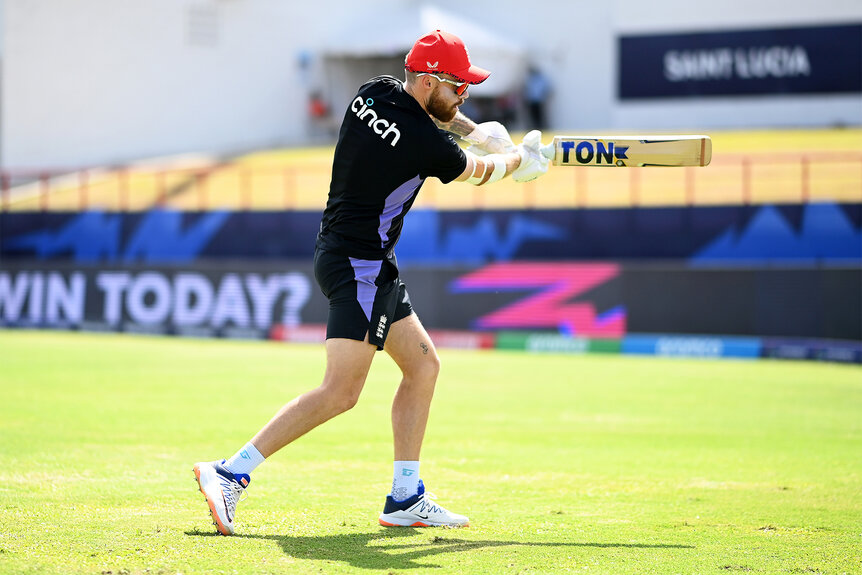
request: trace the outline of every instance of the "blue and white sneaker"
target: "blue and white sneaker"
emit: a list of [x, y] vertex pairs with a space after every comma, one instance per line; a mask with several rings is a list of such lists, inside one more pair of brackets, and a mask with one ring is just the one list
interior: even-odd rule
[[393, 527], [399, 526], [414, 527], [434, 527], [438, 526], [457, 527], [464, 527], [469, 526], [469, 519], [465, 516], [450, 512], [433, 501], [435, 495], [425, 492], [424, 483], [420, 480], [417, 495], [401, 502], [396, 501], [388, 494], [383, 512], [379, 517], [379, 523], [384, 526]]
[[246, 474], [234, 474], [224, 467], [225, 460], [210, 462], [199, 462], [194, 465], [194, 471], [200, 490], [204, 495], [211, 511], [214, 524], [222, 535], [234, 535], [234, 521], [236, 506], [241, 496], [250, 482], [250, 476]]

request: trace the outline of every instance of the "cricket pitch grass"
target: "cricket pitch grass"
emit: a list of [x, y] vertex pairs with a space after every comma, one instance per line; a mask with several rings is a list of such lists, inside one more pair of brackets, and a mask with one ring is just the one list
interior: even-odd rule
[[379, 353], [358, 406], [279, 452], [258, 469], [237, 514], [237, 536], [217, 537], [192, 472], [193, 462], [231, 456], [290, 398], [319, 384], [325, 363], [322, 346], [0, 330], [0, 573], [168, 573], [611, 573], [862, 573], [862, 370], [858, 366], [782, 361], [723, 361], [440, 350], [443, 364], [423, 453], [423, 479], [442, 505], [469, 516], [473, 525], [464, 529], [385, 529], [376, 523], [391, 481], [390, 402], [400, 376], [389, 358]]

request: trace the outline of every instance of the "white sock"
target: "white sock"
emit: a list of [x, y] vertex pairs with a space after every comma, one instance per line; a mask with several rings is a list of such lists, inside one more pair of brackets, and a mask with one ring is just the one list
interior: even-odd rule
[[419, 461], [394, 461], [394, 473], [391, 494], [392, 498], [396, 501], [403, 501], [417, 494], [420, 479], [419, 468], [420, 464]]
[[246, 474], [250, 475], [252, 471], [262, 463], [265, 459], [250, 441], [223, 465], [230, 471], [235, 474]]

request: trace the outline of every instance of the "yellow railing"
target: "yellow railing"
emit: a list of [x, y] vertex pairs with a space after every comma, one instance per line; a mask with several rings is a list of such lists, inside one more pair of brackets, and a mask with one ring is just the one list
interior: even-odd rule
[[[520, 184], [507, 180], [485, 187], [454, 183], [444, 186], [432, 178], [426, 182], [417, 200], [417, 206], [445, 209], [496, 209], [702, 205], [727, 205], [757, 203], [796, 203], [802, 201], [862, 202], [862, 128], [711, 132], [713, 163], [706, 168], [574, 168], [552, 167], [548, 174], [533, 183]], [[94, 209], [137, 211], [159, 206], [183, 210], [237, 209], [256, 210], [321, 210], [327, 197], [334, 147], [318, 147], [262, 150], [239, 156], [224, 164], [198, 155], [171, 158], [169, 165], [164, 162], [109, 168], [22, 170], [0, 171], [0, 210], [71, 210]]]
[[[716, 156], [710, 166], [703, 168], [586, 168], [552, 167], [546, 176], [524, 185], [506, 180], [490, 186], [477, 187], [463, 183], [441, 184], [435, 179], [427, 180], [415, 205], [443, 209], [531, 209], [780, 203], [823, 201], [862, 202], [862, 152], [775, 153], [757, 153]], [[0, 209], [7, 211], [74, 211], [88, 209], [137, 211], [160, 207], [181, 210], [321, 210], [326, 201], [331, 167], [325, 162], [311, 160], [283, 166], [230, 163], [191, 168], [124, 167], [112, 169], [17, 171], [0, 172]]]

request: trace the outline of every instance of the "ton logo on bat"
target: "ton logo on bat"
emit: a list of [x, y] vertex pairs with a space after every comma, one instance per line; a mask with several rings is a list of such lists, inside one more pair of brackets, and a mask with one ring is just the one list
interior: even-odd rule
[[563, 152], [563, 158], [562, 162], [565, 164], [570, 162], [570, 155], [573, 148], [576, 161], [581, 164], [592, 164], [594, 159], [596, 164], [601, 164], [603, 160], [608, 164], [615, 164], [615, 159], [628, 159], [626, 153], [628, 150], [628, 146], [615, 146], [614, 142], [607, 142], [607, 146], [602, 141], [597, 141], [594, 146], [593, 142], [589, 141], [574, 142], [570, 141], [563, 141], [561, 145]]

